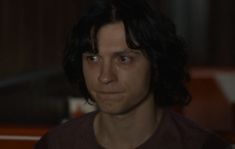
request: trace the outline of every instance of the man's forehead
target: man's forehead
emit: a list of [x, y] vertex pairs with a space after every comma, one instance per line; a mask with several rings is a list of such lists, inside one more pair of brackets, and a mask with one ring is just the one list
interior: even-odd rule
[[138, 49], [124, 48], [126, 49], [121, 49], [111, 50], [113, 51], [109, 50], [111, 51], [107, 50], [106, 52], [102, 52], [101, 50], [101, 53], [99, 49], [95, 50], [86, 51], [85, 53], [96, 54], [102, 55], [103, 54], [115, 55], [130, 54], [128, 53], [141, 54], [142, 52], [142, 51]]
[[[144, 51], [139, 49], [140, 46], [136, 40], [135, 39], [130, 30], [127, 33], [127, 31], [123, 22], [124, 21], [114, 21], [116, 22], [112, 22], [99, 26], [101, 27], [96, 27], [94, 26], [91, 31], [91, 40], [90, 38], [92, 48], [88, 51], [87, 52], [96, 54], [99, 53], [103, 53], [105, 50], [105, 53], [114, 53], [112, 54], [120, 53], [124, 53], [129, 52], [140, 53]], [[130, 45], [133, 45], [133, 47], [130, 47]], [[129, 38], [129, 39], [126, 38], [130, 37]]]
[[126, 45], [126, 35], [124, 26], [121, 20], [116, 22], [112, 22], [99, 26], [100, 25], [91, 27], [90, 36], [90, 43], [92, 47], [92, 50], [97, 51], [98, 47], [100, 48], [98, 49], [102, 49], [103, 46], [107, 47], [108, 46], [114, 46], [116, 43], [116, 46], [122, 44]]

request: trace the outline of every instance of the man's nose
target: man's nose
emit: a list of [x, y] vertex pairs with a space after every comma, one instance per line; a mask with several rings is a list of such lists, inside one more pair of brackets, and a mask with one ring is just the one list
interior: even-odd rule
[[103, 63], [102, 62], [100, 69], [100, 73], [98, 79], [101, 83], [108, 84], [109, 84], [116, 80], [117, 78], [117, 74], [116, 74], [114, 66], [111, 64], [113, 63], [107, 62]]

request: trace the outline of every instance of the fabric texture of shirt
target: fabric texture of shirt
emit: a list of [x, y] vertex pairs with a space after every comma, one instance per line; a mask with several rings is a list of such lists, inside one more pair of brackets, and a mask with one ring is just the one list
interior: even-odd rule
[[[163, 115], [162, 119], [159, 126], [153, 135], [145, 142], [136, 149], [233, 149], [230, 145], [220, 138], [214, 134], [200, 127], [193, 122], [176, 113], [166, 110]], [[69, 121], [65, 123], [52, 130], [51, 130], [38, 141], [34, 149], [103, 149], [97, 142], [94, 132], [93, 125], [94, 120], [96, 112], [86, 114], [78, 118]]]

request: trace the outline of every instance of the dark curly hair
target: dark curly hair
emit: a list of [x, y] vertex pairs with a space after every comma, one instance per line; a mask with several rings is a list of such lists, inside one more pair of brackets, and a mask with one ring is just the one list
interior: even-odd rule
[[84, 79], [82, 68], [82, 54], [85, 52], [96, 49], [91, 45], [97, 40], [96, 37], [97, 33], [102, 26], [116, 22], [123, 22], [125, 29], [126, 37], [126, 41], [130, 49], [143, 49], [142, 51], [146, 54], [151, 64], [152, 71], [151, 74], [151, 88], [154, 93], [156, 104], [160, 106], [181, 105], [185, 105], [190, 102], [191, 98], [190, 94], [185, 86], [185, 82], [189, 80], [189, 75], [186, 68], [186, 61], [185, 44], [183, 40], [176, 35], [175, 26], [170, 20], [155, 9], [152, 8], [146, 0], [95, 0], [86, 13], [82, 16], [74, 27], [69, 38], [65, 51], [64, 64], [64, 70], [70, 81], [73, 85], [78, 87], [81, 94], [87, 100], [92, 99], [87, 89]]

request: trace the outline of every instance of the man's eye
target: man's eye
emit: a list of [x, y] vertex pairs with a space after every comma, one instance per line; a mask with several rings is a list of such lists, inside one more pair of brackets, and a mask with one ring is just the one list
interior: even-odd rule
[[132, 62], [132, 58], [129, 56], [120, 56], [119, 59], [120, 63], [127, 64], [131, 63]]
[[90, 62], [95, 63], [99, 62], [99, 57], [96, 55], [89, 55], [91, 56], [87, 56], [87, 61]]

